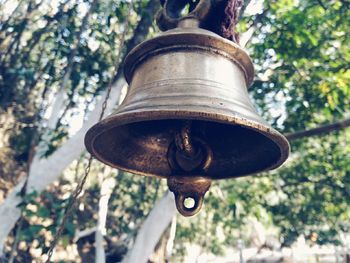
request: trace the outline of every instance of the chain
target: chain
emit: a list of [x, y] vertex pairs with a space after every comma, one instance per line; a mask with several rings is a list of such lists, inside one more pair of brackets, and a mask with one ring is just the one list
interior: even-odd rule
[[[58, 241], [61, 236], [64, 229], [65, 225], [73, 210], [74, 206], [77, 201], [79, 196], [83, 190], [85, 184], [90, 173], [93, 158], [90, 154], [87, 164], [85, 168], [84, 174], [81, 180], [72, 194], [70, 198], [67, 206], [64, 213], [62, 220], [50, 246], [50, 247], [47, 253], [47, 260], [44, 262], [48, 263], [50, 262], [53, 252], [56, 246]], [[125, 22], [124, 30], [121, 36], [120, 43], [120, 49], [118, 53], [114, 67], [114, 71], [118, 71], [117, 70], [119, 66], [122, 53], [122, 49], [125, 43], [127, 33], [129, 25], [129, 18], [131, 13], [133, 9], [133, 0], [130, 0], [129, 6], [126, 23]], [[108, 85], [107, 91], [102, 107], [101, 113], [99, 117], [100, 122], [104, 117], [108, 102], [111, 92], [113, 84], [113, 77]]]

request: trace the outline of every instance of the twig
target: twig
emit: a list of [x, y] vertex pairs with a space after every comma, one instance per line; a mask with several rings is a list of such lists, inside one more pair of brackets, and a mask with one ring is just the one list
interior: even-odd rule
[[346, 119], [333, 123], [321, 126], [315, 128], [297, 132], [293, 133], [286, 134], [286, 136], [290, 141], [302, 138], [308, 137], [321, 135], [346, 128], [350, 126], [350, 117]]

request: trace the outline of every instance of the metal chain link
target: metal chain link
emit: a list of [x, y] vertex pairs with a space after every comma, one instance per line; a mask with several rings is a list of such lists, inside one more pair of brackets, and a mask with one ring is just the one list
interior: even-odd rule
[[[90, 154], [84, 173], [83, 177], [72, 194], [68, 204], [65, 210], [62, 220], [50, 246], [50, 247], [47, 253], [47, 257], [46, 263], [49, 263], [53, 254], [53, 252], [64, 229], [66, 223], [71, 214], [80, 194], [81, 194], [88, 177], [90, 173], [93, 158]], [[128, 31], [129, 23], [130, 23], [129, 18], [133, 9], [133, 0], [130, 0], [129, 7], [127, 17], [123, 32], [121, 36], [120, 42], [120, 46], [119, 50], [114, 67], [114, 72], [117, 71], [120, 64], [121, 55], [123, 54], [122, 50], [125, 43], [126, 37]], [[102, 105], [101, 113], [99, 117], [100, 122], [104, 117], [108, 102], [111, 92], [113, 84], [113, 77], [108, 85], [106, 96]]]

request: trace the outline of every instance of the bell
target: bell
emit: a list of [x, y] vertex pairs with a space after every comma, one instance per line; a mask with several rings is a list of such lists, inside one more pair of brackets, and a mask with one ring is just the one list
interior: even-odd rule
[[[287, 139], [268, 124], [258, 115], [249, 98], [247, 89], [253, 81], [254, 69], [250, 58], [246, 52], [236, 44], [214, 33], [198, 27], [198, 22], [194, 19], [183, 19], [177, 28], [169, 30], [150, 40], [143, 42], [129, 53], [125, 61], [124, 72], [129, 88], [126, 98], [120, 106], [113, 114], [91, 128], [86, 135], [85, 142], [88, 151], [96, 158], [106, 164], [122, 170], [141, 175], [167, 178], [170, 190], [174, 192], [177, 208], [183, 216], [192, 216], [200, 210], [205, 193], [209, 188], [212, 180], [241, 177], [279, 167], [288, 157], [290, 148]], [[194, 204], [186, 205], [186, 198], [193, 198]]]

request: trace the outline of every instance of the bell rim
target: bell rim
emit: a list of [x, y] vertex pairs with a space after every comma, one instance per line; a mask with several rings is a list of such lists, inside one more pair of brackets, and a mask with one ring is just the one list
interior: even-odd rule
[[[263, 124], [243, 118], [221, 114], [209, 113], [204, 114], [196, 111], [168, 111], [164, 110], [160, 111], [148, 110], [150, 111], [134, 112], [130, 112], [122, 113], [110, 116], [93, 126], [88, 130], [84, 139], [84, 143], [87, 150], [94, 158], [114, 168], [120, 169], [120, 170], [143, 176], [150, 176], [160, 178], [167, 178], [167, 176], [143, 172], [138, 170], [130, 169], [108, 161], [100, 154], [94, 150], [94, 143], [97, 137], [109, 130], [121, 126], [144, 121], [167, 120], [173, 120], [182, 119], [208, 121], [215, 123], [230, 124], [239, 125], [245, 128], [253, 130], [263, 135], [275, 143], [280, 150], [281, 155], [277, 162], [270, 166], [252, 173], [243, 174], [233, 177], [235, 178], [247, 176], [269, 171], [277, 168], [283, 165], [288, 158], [291, 151], [290, 143], [285, 136], [275, 129]], [[222, 180], [232, 178], [232, 176], [227, 176], [223, 178], [217, 178], [206, 176], [206, 178], [217, 180]]]
[[244, 74], [247, 86], [248, 89], [252, 84], [254, 80], [254, 65], [248, 53], [236, 43], [220, 36], [210, 31], [200, 28], [176, 28], [162, 33], [154, 38], [145, 41], [139, 44], [130, 51], [126, 57], [124, 63], [124, 75], [127, 82], [129, 85], [136, 69], [140, 63], [149, 57], [157, 55], [161, 52], [165, 52], [172, 49], [182, 49], [186, 51], [191, 49], [204, 50], [218, 54], [223, 55], [232, 61], [240, 67]]

